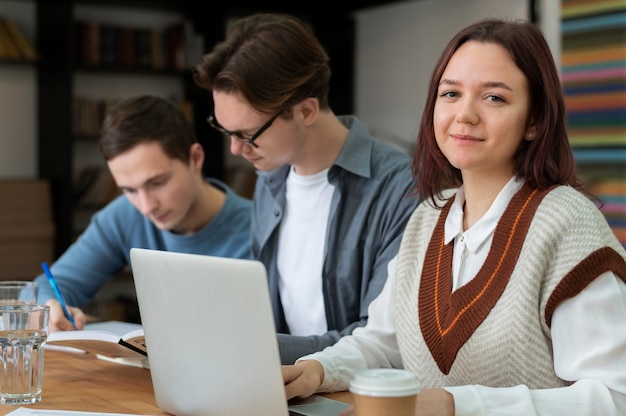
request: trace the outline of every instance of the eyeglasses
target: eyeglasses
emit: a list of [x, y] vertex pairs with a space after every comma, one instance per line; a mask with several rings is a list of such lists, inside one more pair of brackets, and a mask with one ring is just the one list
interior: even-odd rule
[[213, 112], [207, 119], [208, 124], [215, 129], [223, 134], [228, 136], [233, 137], [238, 140], [253, 147], [258, 148], [258, 146], [254, 143], [262, 133], [270, 127], [275, 120], [282, 112], [282, 109], [272, 117], [256, 132], [252, 136], [248, 137], [244, 136], [241, 132], [237, 131], [230, 131], [221, 126], [215, 117]]

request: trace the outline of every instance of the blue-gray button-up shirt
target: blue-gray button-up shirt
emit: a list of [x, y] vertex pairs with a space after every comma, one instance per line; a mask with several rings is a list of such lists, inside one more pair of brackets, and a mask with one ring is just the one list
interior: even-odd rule
[[419, 203], [418, 198], [412, 195], [411, 157], [371, 137], [361, 123], [354, 116], [344, 116], [339, 119], [350, 129], [346, 142], [328, 173], [328, 179], [335, 189], [332, 197], [325, 243], [322, 282], [328, 332], [322, 335], [292, 336], [286, 323], [280, 299], [278, 285], [277, 253], [279, 226], [283, 216], [285, 203], [286, 181], [290, 166], [285, 166], [269, 172], [260, 172], [254, 196], [251, 232], [253, 257], [263, 262], [267, 268], [270, 293], [283, 364], [292, 364], [297, 358], [320, 350], [337, 342], [340, 337], [351, 333], [353, 329], [366, 324], [368, 304], [381, 292], [387, 276], [387, 264], [397, 253], [404, 228], [410, 215]]

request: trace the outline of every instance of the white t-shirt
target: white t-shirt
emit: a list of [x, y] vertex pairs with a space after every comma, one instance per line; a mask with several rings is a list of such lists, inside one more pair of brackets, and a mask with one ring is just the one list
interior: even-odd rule
[[322, 287], [322, 270], [324, 258], [325, 239], [331, 200], [334, 188], [327, 180], [328, 169], [313, 175], [302, 176], [297, 174], [292, 167], [286, 181], [286, 203], [283, 217], [279, 230], [277, 265], [279, 273], [279, 291], [286, 320], [292, 335], [319, 335], [327, 332], [327, 324]]

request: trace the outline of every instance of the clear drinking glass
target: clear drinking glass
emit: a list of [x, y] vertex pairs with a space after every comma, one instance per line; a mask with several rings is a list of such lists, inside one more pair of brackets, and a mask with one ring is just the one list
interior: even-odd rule
[[18, 303], [27, 304], [37, 304], [38, 288], [38, 284], [33, 281], [0, 281], [0, 305], [5, 304], [14, 304]]
[[8, 304], [0, 305], [0, 404], [21, 405], [31, 404], [41, 401], [44, 361], [44, 348], [48, 333], [49, 306], [34, 304]]

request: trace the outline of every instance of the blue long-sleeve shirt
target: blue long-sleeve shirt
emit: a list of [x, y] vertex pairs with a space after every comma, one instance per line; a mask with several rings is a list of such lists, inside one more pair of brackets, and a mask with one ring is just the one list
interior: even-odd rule
[[[189, 235], [180, 235], [159, 229], [133, 206], [124, 195], [120, 196], [94, 215], [85, 231], [50, 268], [66, 301], [71, 305], [81, 307], [91, 301], [96, 293], [106, 281], [117, 275], [130, 265], [130, 248], [134, 247], [227, 257], [242, 258], [250, 258], [250, 237], [251, 201], [238, 195], [223, 183], [211, 178], [210, 183], [226, 192], [226, 197], [224, 205], [212, 221], [196, 233]], [[35, 279], [39, 284], [38, 302], [43, 303], [56, 296], [43, 273]]]
[[253, 201], [252, 230], [252, 256], [264, 263], [268, 271], [269, 287], [280, 349], [282, 364], [291, 364], [299, 357], [318, 351], [338, 341], [340, 337], [351, 333], [356, 327], [365, 325], [368, 317], [367, 310], [369, 304], [381, 291], [387, 276], [387, 263], [397, 254], [402, 234], [409, 217], [419, 203], [418, 198], [410, 196], [413, 182], [409, 156], [371, 137], [355, 117], [339, 117], [350, 130], [346, 142], [328, 173], [328, 179], [335, 189], [332, 197], [325, 242], [322, 281], [328, 332], [321, 335], [301, 336], [290, 335], [281, 304], [278, 285], [277, 251], [279, 228], [284, 212], [285, 203], [286, 181], [290, 166], [284, 166], [270, 172], [260, 172]]

